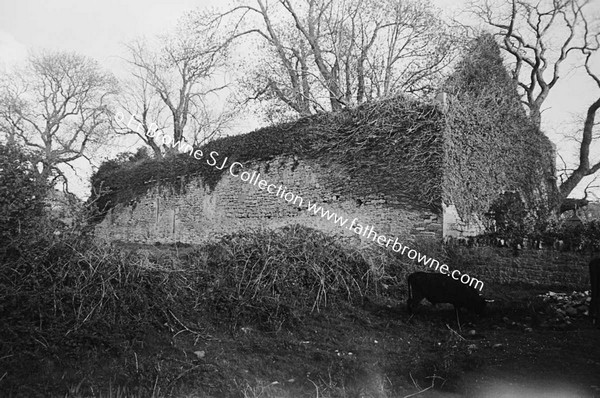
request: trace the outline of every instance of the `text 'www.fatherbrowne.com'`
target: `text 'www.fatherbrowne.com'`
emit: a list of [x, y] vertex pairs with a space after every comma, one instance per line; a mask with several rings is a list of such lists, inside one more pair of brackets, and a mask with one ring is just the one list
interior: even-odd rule
[[[480, 290], [483, 290], [483, 282], [466, 274], [462, 274], [459, 270], [450, 271], [449, 265], [443, 264], [440, 265], [439, 261], [423, 254], [399, 242], [397, 238], [389, 237], [379, 234], [374, 230], [373, 226], [363, 225], [358, 222], [358, 217], [350, 220], [307, 200], [305, 209], [310, 213], [321, 217], [366, 238], [371, 239], [382, 247], [391, 247], [393, 251], [406, 255], [410, 260], [415, 260], [424, 266], [428, 266], [443, 274], [447, 275], [460, 282]], [[260, 178], [260, 174], [255, 171], [251, 173], [247, 171], [239, 172], [243, 165], [238, 162], [233, 162], [229, 168], [229, 171], [232, 176], [240, 178], [243, 181], [256, 186], [261, 190], [265, 190], [269, 193], [277, 196], [290, 204], [303, 208], [306, 203], [302, 197], [287, 190], [287, 186], [270, 184], [265, 180]]]
[[[404, 245], [395, 238], [378, 234], [373, 227], [359, 223], [357, 218], [352, 219], [348, 225], [349, 219], [321, 207], [307, 200], [306, 204], [302, 197], [287, 190], [287, 186], [271, 184], [265, 180], [260, 178], [260, 173], [244, 171], [242, 163], [233, 161], [228, 168], [231, 175], [242, 180], [284, 200], [290, 204], [303, 208], [310, 213], [321, 217], [353, 232], [358, 235], [371, 239], [382, 247], [391, 247], [393, 251], [405, 255], [410, 259], [418, 262], [452, 278], [481, 291], [483, 287], [483, 282], [466, 274], [462, 274], [459, 270], [450, 271], [449, 266], [438, 261]], [[181, 141], [176, 142], [167, 135], [163, 135], [162, 140], [163, 145], [169, 145], [173, 148], [177, 147], [180, 152], [186, 152], [198, 160], [205, 158], [203, 151]], [[227, 156], [221, 163], [218, 152], [212, 150], [206, 159], [207, 164], [219, 170], [227, 168], [229, 158]], [[156, 141], [163, 132], [157, 129], [150, 129], [146, 134]], [[126, 118], [121, 114], [117, 114], [117, 121], [122, 122]], [[131, 128], [129, 124], [135, 119], [133, 115], [127, 125]]]

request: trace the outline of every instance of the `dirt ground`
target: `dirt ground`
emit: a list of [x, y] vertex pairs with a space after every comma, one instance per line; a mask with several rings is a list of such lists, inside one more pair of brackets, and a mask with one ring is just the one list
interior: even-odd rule
[[[453, 308], [443, 306], [433, 307], [425, 302], [416, 316], [408, 316], [402, 303], [395, 305], [371, 302], [360, 308], [349, 307], [336, 313], [324, 313], [313, 316], [295, 330], [281, 333], [277, 336], [266, 335], [247, 326], [231, 340], [211, 342], [201, 347], [207, 362], [224, 371], [222, 377], [232, 380], [241, 378], [255, 382], [246, 385], [247, 391], [244, 396], [323, 396], [402, 397], [417, 393], [421, 397], [600, 397], [600, 329], [594, 328], [585, 316], [575, 317], [569, 325], [548, 325], [548, 319], [553, 316], [546, 305], [537, 295], [548, 290], [519, 286], [497, 286], [496, 302], [491, 305], [489, 317], [481, 318], [465, 313], [461, 314], [461, 328], [459, 332]], [[219, 362], [219, 358], [229, 357], [236, 364]], [[215, 396], [234, 392], [209, 390]]]
[[260, 397], [264, 398], [311, 397], [495, 397], [600, 397], [600, 329], [594, 327], [584, 314], [573, 315], [568, 323], [554, 322], [557, 313], [540, 295], [550, 290], [543, 287], [486, 284], [485, 296], [494, 300], [485, 318], [464, 312], [460, 315], [460, 329], [453, 308], [444, 305], [432, 306], [424, 301], [414, 316], [406, 312], [405, 297], [390, 294], [364, 301], [362, 305], [343, 304], [317, 312], [290, 317], [296, 321], [275, 331], [261, 329], [259, 321], [233, 325], [226, 322], [215, 322], [215, 314], [198, 313], [196, 319], [178, 319], [157, 330], [150, 329], [134, 339], [115, 337], [111, 343], [100, 346], [91, 341], [84, 347], [55, 347], [45, 352], [24, 350], [0, 358], [0, 397]]
[[[454, 376], [437, 391], [418, 395], [423, 396], [522, 397], [600, 397], [600, 329], [592, 326], [586, 316], [575, 316], [570, 325], [560, 323], [552, 324], [555, 313], [540, 299], [539, 294], [548, 292], [548, 289], [525, 286], [507, 286], [495, 285], [487, 295], [496, 300], [490, 307], [490, 316], [483, 318], [472, 318], [474, 323], [462, 327], [462, 336], [474, 343], [467, 345], [469, 357], [463, 357], [461, 370], [448, 373]], [[449, 320], [452, 316], [453, 310], [437, 310], [425, 307], [420, 317], [435, 323], [445, 316]], [[476, 331], [472, 336], [467, 329]]]

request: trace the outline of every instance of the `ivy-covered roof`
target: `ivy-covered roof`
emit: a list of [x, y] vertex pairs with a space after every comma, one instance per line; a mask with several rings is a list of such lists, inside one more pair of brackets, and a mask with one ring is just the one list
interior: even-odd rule
[[294, 155], [301, 159], [313, 159], [323, 163], [334, 162], [345, 166], [352, 177], [352, 183], [347, 187], [358, 195], [375, 192], [388, 193], [394, 192], [416, 201], [423, 206], [439, 206], [441, 195], [441, 176], [443, 115], [436, 106], [396, 97], [333, 113], [324, 113], [302, 118], [292, 122], [263, 128], [241, 135], [219, 138], [201, 147], [204, 158], [199, 160], [185, 153], [160, 159], [144, 159], [133, 162], [125, 161], [109, 161], [104, 163], [92, 177], [93, 192], [90, 200], [96, 203], [102, 214], [119, 203], [129, 203], [138, 199], [145, 194], [152, 185], [149, 181], [157, 181], [178, 191], [188, 180], [200, 178], [205, 186], [212, 190], [227, 169], [220, 170], [207, 164], [205, 159], [212, 150], [218, 152], [220, 160], [228, 155], [230, 164], [234, 161], [242, 162], [266, 160], [282, 155]]

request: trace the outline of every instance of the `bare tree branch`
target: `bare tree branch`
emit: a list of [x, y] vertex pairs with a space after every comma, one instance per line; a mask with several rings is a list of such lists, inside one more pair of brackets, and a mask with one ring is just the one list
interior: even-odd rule
[[[205, 114], [202, 101], [209, 94], [223, 89], [228, 86], [208, 87], [208, 83], [221, 65], [226, 54], [226, 48], [217, 37], [217, 33], [214, 29], [195, 32], [195, 27], [183, 20], [175, 33], [162, 37], [156, 49], [150, 49], [148, 42], [138, 41], [130, 43], [127, 47], [129, 54], [128, 61], [133, 68], [133, 74], [137, 82], [137, 106], [129, 113], [134, 113], [137, 124], [142, 128], [135, 131], [126, 128], [121, 131], [126, 134], [136, 134], [148, 145], [152, 148], [156, 156], [160, 156], [160, 144], [147, 134], [151, 128], [164, 130], [168, 125], [174, 142], [186, 140], [186, 131], [193, 130], [191, 139], [195, 141], [200, 130], [196, 128], [187, 128], [190, 120], [199, 121], [199, 115]], [[123, 106], [132, 106], [131, 100]], [[168, 124], [165, 120], [168, 112]], [[219, 21], [213, 19], [214, 24]], [[158, 103], [154, 96], [158, 96]]]
[[[562, 75], [562, 68], [568, 60], [582, 60], [583, 67], [596, 86], [600, 89], [600, 77], [592, 71], [590, 65], [592, 56], [598, 54], [600, 33], [596, 22], [593, 30], [589, 18], [589, 0], [508, 0], [500, 7], [488, 0], [484, 0], [471, 3], [471, 11], [489, 26], [495, 28], [501, 40], [501, 45], [513, 62], [512, 76], [522, 90], [524, 103], [528, 109], [530, 117], [539, 128], [542, 121], [542, 108], [550, 93]], [[600, 96], [587, 108], [585, 119], [580, 132], [578, 166], [565, 178], [566, 166], [561, 175], [560, 198], [564, 202], [584, 177], [594, 174], [600, 169], [600, 159], [591, 165], [590, 150], [594, 141], [595, 116], [600, 106]]]
[[65, 177], [59, 166], [67, 165], [80, 158], [86, 159], [85, 155], [91, 146], [99, 146], [105, 143], [111, 116], [108, 103], [117, 91], [116, 81], [110, 74], [103, 72], [95, 61], [75, 53], [61, 52], [44, 52], [30, 57], [26, 69], [15, 73], [8, 77], [11, 83], [0, 86], [0, 125], [8, 137], [8, 141], [17, 142], [35, 151], [42, 165], [41, 177], [53, 182]]
[[222, 32], [223, 42], [230, 45], [256, 48], [251, 57], [246, 57], [238, 83], [244, 91], [241, 103], [255, 98], [277, 107], [284, 103], [288, 109], [300, 115], [308, 115], [324, 110], [334, 110], [406, 91], [421, 96], [429, 94], [457, 53], [457, 39], [428, 4], [412, 0], [400, 2], [392, 0], [377, 2], [371, 0], [325, 1], [311, 0], [291, 1], [245, 0], [244, 4], [216, 14], [211, 18], [199, 20], [197, 30], [201, 31], [211, 24], [218, 24]]

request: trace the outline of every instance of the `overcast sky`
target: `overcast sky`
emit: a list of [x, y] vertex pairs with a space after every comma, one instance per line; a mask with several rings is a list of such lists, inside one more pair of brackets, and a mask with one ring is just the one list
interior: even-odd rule
[[[180, 16], [187, 11], [200, 7], [206, 7], [220, 2], [208, 0], [106, 0], [100, 1], [50, 0], [0, 0], [0, 70], [25, 58], [28, 50], [45, 49], [56, 49], [76, 51], [94, 58], [108, 69], [119, 75], [124, 63], [118, 58], [124, 56], [123, 43], [140, 36], [152, 37], [173, 28]], [[574, 147], [562, 139], [561, 133], [568, 128], [568, 122], [597, 96], [599, 91], [581, 71], [574, 70], [562, 78], [559, 84], [554, 89], [547, 101], [543, 127], [546, 133], [557, 145], [561, 153], [574, 152]], [[437, 0], [433, 2], [446, 11], [460, 8], [460, 1], [452, 0]], [[594, 0], [595, 6], [600, 6], [600, 1]], [[82, 172], [84, 176], [90, 172], [84, 169]]]

